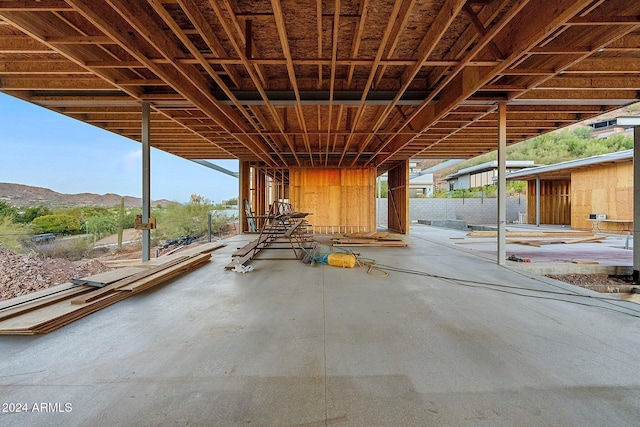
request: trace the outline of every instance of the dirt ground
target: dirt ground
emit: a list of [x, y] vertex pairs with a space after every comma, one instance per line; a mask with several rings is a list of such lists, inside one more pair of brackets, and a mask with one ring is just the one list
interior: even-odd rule
[[[142, 232], [140, 230], [130, 229], [124, 229], [123, 232], [123, 242], [131, 242], [136, 241], [141, 239]], [[118, 238], [117, 234], [112, 234], [114, 235], [107, 236], [95, 242], [95, 246], [117, 245]]]
[[561, 275], [545, 275], [547, 277], [565, 282], [588, 289], [606, 293], [626, 293], [632, 289], [638, 287], [620, 277], [610, 276], [606, 274], [565, 274]]
[[[108, 236], [96, 242], [96, 247], [102, 247], [101, 251], [96, 251], [99, 255], [92, 258], [75, 261], [58, 258], [41, 258], [36, 255], [20, 254], [11, 251], [0, 244], [0, 301], [24, 295], [56, 285], [67, 282], [73, 278], [82, 278], [111, 270], [103, 261], [118, 259], [142, 259], [140, 240], [141, 231], [125, 230], [123, 237], [123, 249], [117, 250], [117, 235]], [[176, 248], [168, 248], [157, 252], [160, 256]], [[156, 249], [152, 248], [151, 258], [156, 256]], [[235, 234], [234, 232], [221, 237], [224, 239]]]

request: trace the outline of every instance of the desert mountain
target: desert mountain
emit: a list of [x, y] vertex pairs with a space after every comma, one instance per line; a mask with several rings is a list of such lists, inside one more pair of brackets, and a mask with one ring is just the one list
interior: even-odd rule
[[[0, 199], [17, 207], [43, 206], [52, 207], [66, 206], [70, 207], [77, 206], [86, 206], [109, 207], [118, 206], [122, 196], [111, 193], [101, 195], [92, 193], [64, 194], [56, 192], [46, 188], [10, 183], [0, 183]], [[141, 198], [128, 196], [124, 196], [126, 207], [141, 207]], [[164, 199], [152, 202], [153, 206], [169, 204], [173, 202]]]

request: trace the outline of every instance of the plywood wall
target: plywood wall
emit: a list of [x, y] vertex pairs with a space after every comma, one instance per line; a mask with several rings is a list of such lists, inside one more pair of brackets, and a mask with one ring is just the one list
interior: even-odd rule
[[409, 233], [409, 224], [410, 220], [409, 211], [409, 165], [408, 160], [399, 164], [395, 167], [389, 170], [388, 175], [388, 229], [404, 234]]
[[298, 168], [290, 168], [290, 200], [296, 210], [312, 214], [307, 217], [314, 233], [352, 232], [359, 231], [374, 231], [376, 227], [375, 218], [375, 181], [376, 177], [374, 168], [345, 169], [332, 168], [322, 169]]
[[267, 166], [262, 163], [258, 163], [245, 161], [240, 161], [240, 170], [239, 174], [240, 184], [240, 202], [242, 207], [240, 221], [243, 232], [247, 232], [252, 228], [245, 212], [244, 205], [244, 200], [248, 201], [253, 223], [253, 228], [259, 229], [263, 224], [264, 220], [263, 216], [269, 212], [270, 208], [274, 201], [287, 201], [289, 197], [288, 182], [289, 168], [276, 168]]
[[[596, 167], [578, 171], [572, 173], [572, 185], [571, 194], [572, 200], [571, 227], [578, 229], [590, 229], [592, 224], [588, 219], [591, 213], [606, 214], [608, 219], [629, 220], [633, 219], [633, 164], [629, 162]], [[599, 225], [601, 230], [606, 231], [607, 223]]]
[[[568, 180], [540, 180], [540, 224], [568, 225], [571, 224], [572, 200], [571, 191], [572, 182]], [[527, 223], [532, 224], [536, 224], [536, 180], [528, 181], [527, 196]]]

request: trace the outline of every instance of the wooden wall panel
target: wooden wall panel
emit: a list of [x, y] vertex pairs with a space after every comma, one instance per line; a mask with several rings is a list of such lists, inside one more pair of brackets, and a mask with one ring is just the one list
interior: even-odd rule
[[374, 231], [376, 227], [375, 220], [375, 168], [346, 169], [332, 168], [321, 169], [301, 168], [290, 168], [290, 187], [291, 203], [297, 211], [310, 212], [308, 219], [314, 233], [354, 232], [359, 231]]
[[[572, 198], [571, 189], [571, 181], [567, 180], [540, 180], [540, 224], [571, 225]], [[527, 194], [527, 222], [530, 224], [536, 224], [536, 184], [535, 180], [528, 181]]]
[[[629, 220], [633, 219], [633, 166], [632, 162], [626, 162], [572, 172], [572, 197], [575, 201], [572, 207], [571, 222], [572, 228], [581, 229], [590, 229], [592, 225], [588, 219], [590, 213], [606, 214], [608, 219]], [[619, 225], [603, 223], [598, 226], [603, 231], [619, 231]]]
[[[631, 220], [633, 216], [633, 163], [625, 162], [588, 168], [572, 172], [570, 181], [564, 180], [541, 180], [540, 186], [541, 200], [541, 224], [553, 224], [570, 225], [574, 229], [591, 229], [593, 224], [589, 220], [589, 214], [606, 214], [608, 219], [623, 220]], [[528, 181], [527, 193], [527, 222], [534, 225], [536, 221], [535, 214], [536, 210], [535, 199], [536, 188], [535, 181]], [[620, 224], [603, 222], [599, 224], [599, 229], [606, 232], [619, 232], [623, 229]]]
[[408, 234], [410, 221], [409, 210], [409, 164], [407, 159], [392, 169], [388, 173], [388, 229], [404, 234]]
[[535, 198], [536, 190], [536, 181], [534, 180], [527, 181], [526, 202], [526, 220], [527, 224], [536, 224], [536, 196]]

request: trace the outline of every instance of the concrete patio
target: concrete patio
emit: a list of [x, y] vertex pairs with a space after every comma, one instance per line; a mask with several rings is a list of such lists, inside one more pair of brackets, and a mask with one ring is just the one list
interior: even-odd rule
[[[395, 268], [416, 270], [427, 274], [412, 274], [390, 271], [388, 277], [368, 276], [366, 268], [343, 269], [329, 266], [308, 266], [295, 261], [254, 261], [255, 271], [243, 274], [223, 270], [234, 250], [252, 237], [240, 236], [228, 241], [228, 247], [213, 253], [211, 263], [168, 284], [117, 303], [50, 334], [31, 337], [0, 337], [0, 386], [2, 401], [0, 424], [16, 426], [243, 425], [278, 426], [480, 426], [547, 425], [570, 426], [599, 425], [636, 426], [640, 417], [640, 317], [640, 305], [575, 287], [513, 268], [499, 267], [485, 255], [446, 244], [447, 235], [428, 227], [413, 227], [410, 248], [360, 248], [361, 255]], [[27, 411], [12, 414], [8, 404], [26, 404]], [[47, 412], [32, 410], [46, 402]]]

